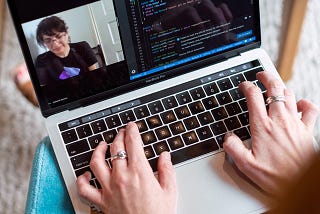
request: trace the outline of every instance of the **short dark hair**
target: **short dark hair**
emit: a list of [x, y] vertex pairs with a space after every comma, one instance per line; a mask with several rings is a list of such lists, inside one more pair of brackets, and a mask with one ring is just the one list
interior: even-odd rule
[[37, 42], [40, 46], [44, 46], [43, 35], [52, 36], [53, 36], [57, 33], [55, 32], [67, 32], [68, 30], [68, 28], [65, 22], [60, 18], [56, 16], [52, 16], [42, 20], [39, 24], [37, 28], [36, 35]]

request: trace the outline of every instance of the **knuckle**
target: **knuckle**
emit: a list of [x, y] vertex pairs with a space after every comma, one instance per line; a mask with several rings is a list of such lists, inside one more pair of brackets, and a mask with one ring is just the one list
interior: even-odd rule
[[283, 88], [283, 84], [278, 80], [274, 79], [276, 80], [271, 80], [269, 83], [269, 85], [270, 89], [282, 89]]
[[93, 169], [98, 167], [99, 163], [99, 161], [97, 157], [95, 156], [93, 156], [90, 162], [90, 168]]
[[255, 98], [259, 96], [261, 96], [262, 92], [260, 88], [254, 85], [252, 85], [248, 87], [246, 95], [248, 96], [246, 97]]

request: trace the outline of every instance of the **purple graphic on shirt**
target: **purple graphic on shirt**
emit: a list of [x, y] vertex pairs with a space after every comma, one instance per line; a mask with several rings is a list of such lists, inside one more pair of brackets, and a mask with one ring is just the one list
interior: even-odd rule
[[64, 69], [60, 75], [59, 78], [61, 80], [65, 80], [72, 77], [79, 75], [80, 71], [80, 69], [79, 68], [69, 67], [64, 67]]

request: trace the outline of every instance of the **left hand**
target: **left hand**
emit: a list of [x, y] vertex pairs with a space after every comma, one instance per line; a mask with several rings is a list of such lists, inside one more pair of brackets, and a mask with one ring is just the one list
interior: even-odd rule
[[166, 152], [162, 153], [158, 161], [158, 180], [155, 176], [145, 156], [140, 135], [137, 126], [133, 123], [129, 123], [125, 130], [120, 130], [111, 146], [111, 155], [117, 154], [120, 151], [127, 151], [127, 159], [113, 159], [112, 163], [113, 167], [111, 170], [106, 164], [105, 159], [105, 155], [108, 145], [104, 142], [100, 143], [94, 152], [90, 164], [91, 169], [102, 186], [100, 191], [89, 184], [92, 175], [88, 172], [78, 177], [77, 184], [80, 196], [95, 204], [106, 214], [127, 214], [131, 213], [148, 214], [158, 214], [163, 213], [172, 214], [176, 213], [177, 201], [177, 191], [175, 179], [175, 172], [170, 159], [170, 154]]

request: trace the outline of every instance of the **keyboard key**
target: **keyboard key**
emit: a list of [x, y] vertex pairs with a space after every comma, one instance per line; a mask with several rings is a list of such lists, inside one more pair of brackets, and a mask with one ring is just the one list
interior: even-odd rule
[[249, 133], [245, 127], [234, 131], [232, 132], [235, 134], [243, 141], [248, 139], [251, 138], [251, 137]]
[[72, 130], [69, 130], [65, 132], [64, 132], [61, 134], [63, 139], [64, 143], [67, 144], [74, 141], [78, 140], [77, 134], [76, 133], [74, 129], [70, 129]]
[[84, 153], [80, 155], [72, 157], [73, 158], [70, 158], [72, 165], [74, 169], [78, 169], [89, 165], [91, 158], [93, 152], [91, 151]]
[[136, 122], [135, 122], [138, 127], [140, 133], [144, 132], [148, 130], [147, 124], [146, 124], [145, 120], [141, 120]]
[[162, 142], [155, 143], [153, 146], [155, 151], [157, 155], [159, 155], [163, 152], [166, 151], [170, 151], [170, 150], [166, 142], [167, 141], [160, 141]]
[[214, 96], [213, 96], [206, 98], [202, 100], [203, 103], [206, 109], [209, 110], [215, 108], [219, 106], [218, 102]]
[[103, 141], [103, 138], [101, 134], [99, 134], [88, 138], [89, 143], [92, 149], [94, 149], [98, 146], [101, 141]]
[[200, 86], [199, 88], [193, 89], [190, 91], [191, 97], [192, 95], [193, 100], [197, 100], [205, 97], [205, 94], [202, 88]]
[[231, 117], [224, 120], [226, 126], [229, 131], [233, 131], [232, 130], [240, 128], [241, 126], [240, 122], [237, 117]]
[[182, 137], [186, 145], [194, 144], [194, 143], [198, 142], [198, 139], [194, 131], [193, 131], [186, 133], [182, 135]]
[[169, 145], [171, 149], [172, 150], [176, 150], [180, 148], [184, 147], [184, 144], [180, 136], [176, 136], [176, 137], [171, 138], [167, 140]]
[[211, 112], [204, 112], [204, 113], [197, 115], [199, 121], [201, 125], [206, 125], [212, 123], [214, 120], [211, 114], [209, 113]]
[[186, 104], [192, 101], [190, 96], [188, 92], [184, 92], [182, 93], [181, 93], [177, 95], [176, 96], [177, 99], [179, 104], [181, 105]]
[[228, 92], [224, 92], [220, 94], [215, 95], [217, 96], [216, 97], [220, 105], [224, 105], [229, 103], [232, 102], [232, 99], [229, 93]]
[[147, 159], [149, 159], [155, 157], [155, 154], [151, 146], [148, 146], [144, 147], [144, 152]]
[[148, 145], [157, 141], [156, 137], [153, 131], [149, 131], [149, 132], [144, 133], [141, 135], [143, 143], [145, 144], [143, 145]]
[[239, 105], [237, 104], [239, 103], [234, 102], [236, 103], [232, 103], [225, 106], [226, 109], [229, 115], [229, 116], [233, 116], [242, 112], [242, 111]]
[[115, 138], [117, 134], [117, 132], [114, 128], [113, 130], [109, 130], [109, 131], [103, 133], [103, 137], [104, 137], [106, 143], [111, 144]]
[[260, 88], [262, 92], [265, 92], [267, 90], [265, 86], [259, 81], [255, 82], [255, 84]]
[[228, 115], [224, 107], [220, 107], [215, 109], [214, 109], [211, 111], [213, 116], [216, 121], [223, 119], [228, 117]]
[[197, 114], [203, 112], [205, 110], [204, 107], [200, 101], [196, 102], [195, 102], [188, 105], [190, 110], [192, 114]]
[[202, 127], [196, 130], [197, 133], [200, 140], [203, 140], [208, 139], [212, 137], [213, 137], [213, 135], [209, 127], [207, 126], [203, 127]]
[[77, 154], [79, 154], [90, 150], [90, 148], [86, 139], [84, 139], [79, 141], [66, 145], [66, 148], [68, 152], [69, 156], [79, 155]]
[[189, 118], [188, 118], [184, 120], [183, 121], [185, 125], [185, 126], [187, 129], [188, 130], [194, 129], [199, 127], [200, 125], [196, 117], [194, 116]]
[[213, 132], [216, 136], [221, 134], [227, 132], [227, 128], [226, 127], [222, 121], [218, 121], [220, 122], [217, 122], [213, 124], [211, 124], [211, 128]]
[[174, 108], [178, 106], [178, 104], [175, 97], [174, 96], [170, 96], [170, 97], [163, 99], [162, 101], [165, 108], [167, 110]]
[[181, 106], [183, 107], [179, 107], [175, 109], [175, 112], [178, 118], [178, 119], [182, 119], [187, 117], [191, 115], [189, 109], [188, 110], [187, 106]]
[[161, 126], [162, 124], [160, 117], [157, 115], [153, 116], [152, 116], [146, 119], [148, 125], [150, 129], [151, 129]]
[[120, 113], [120, 117], [123, 124], [126, 124], [132, 121], [135, 121], [136, 119], [132, 110], [131, 110], [124, 112]]
[[230, 90], [230, 92], [229, 92], [234, 101], [240, 100], [241, 99], [245, 97], [243, 93], [241, 92], [239, 88], [235, 88], [235, 89]]
[[166, 138], [171, 137], [171, 134], [167, 126], [165, 126], [160, 128], [159, 128], [155, 130], [156, 135], [160, 141], [161, 140], [162, 140]]
[[121, 123], [120, 119], [118, 115], [112, 115], [114, 116], [107, 117], [106, 120], [107, 125], [109, 129], [112, 129], [116, 127], [121, 125]]
[[[171, 152], [171, 159], [173, 164], [175, 165], [194, 158], [219, 150], [219, 147], [214, 139], [210, 139], [203, 142], [186, 147], [177, 151]], [[150, 165], [153, 170], [153, 171], [157, 171], [157, 164], [158, 158], [154, 158], [156, 159], [149, 160]]]
[[240, 105], [243, 111], [248, 111], [247, 103], [246, 99], [241, 100], [239, 101], [239, 105]]
[[151, 114], [156, 114], [161, 112], [164, 111], [163, 105], [162, 105], [160, 101], [155, 101], [157, 102], [154, 102], [148, 105], [148, 106], [150, 110]]
[[150, 114], [148, 109], [147, 106], [141, 106], [139, 107], [134, 109], [134, 111], [136, 115], [137, 119], [141, 119], [149, 116]]
[[225, 134], [223, 134], [221, 135], [216, 137], [216, 140], [217, 142], [221, 149], [222, 147], [223, 149], [223, 146]]
[[170, 129], [174, 135], [177, 135], [186, 131], [184, 126], [181, 121], [177, 121], [179, 122], [176, 122], [172, 124], [169, 125]]
[[249, 113], [247, 112], [245, 113], [241, 113], [243, 114], [238, 115], [238, 117], [242, 125], [245, 126], [249, 124]]
[[230, 77], [231, 81], [232, 81], [233, 85], [237, 87], [241, 82], [245, 81], [245, 80], [244, 76], [240, 73], [240, 74]]
[[217, 82], [217, 84], [219, 87], [221, 91], [225, 91], [232, 88], [233, 86], [231, 82], [228, 78], [224, 79], [223, 79]]
[[166, 124], [176, 121], [176, 116], [175, 116], [173, 111], [171, 110], [160, 114], [161, 117], [163, 122]]
[[76, 129], [77, 132], [80, 139], [90, 136], [93, 134], [89, 125], [87, 124], [82, 126], [81, 126], [77, 128]]
[[88, 171], [91, 172], [92, 178], [96, 178], [95, 177], [90, 167], [84, 167], [86, 168], [82, 168], [80, 169], [75, 171], [76, 176], [78, 177]]
[[246, 76], [247, 81], [255, 81], [256, 79], [256, 74], [261, 71], [263, 71], [263, 68], [259, 67], [261, 68], [254, 69], [244, 73], [245, 78]]
[[219, 90], [217, 84], [213, 82], [214, 83], [211, 83], [207, 85], [204, 86], [205, 91], [208, 96], [213, 95], [219, 92]]
[[106, 130], [107, 128], [105, 123], [104, 120], [100, 120], [96, 121], [92, 123], [91, 124], [92, 129], [95, 134]]

